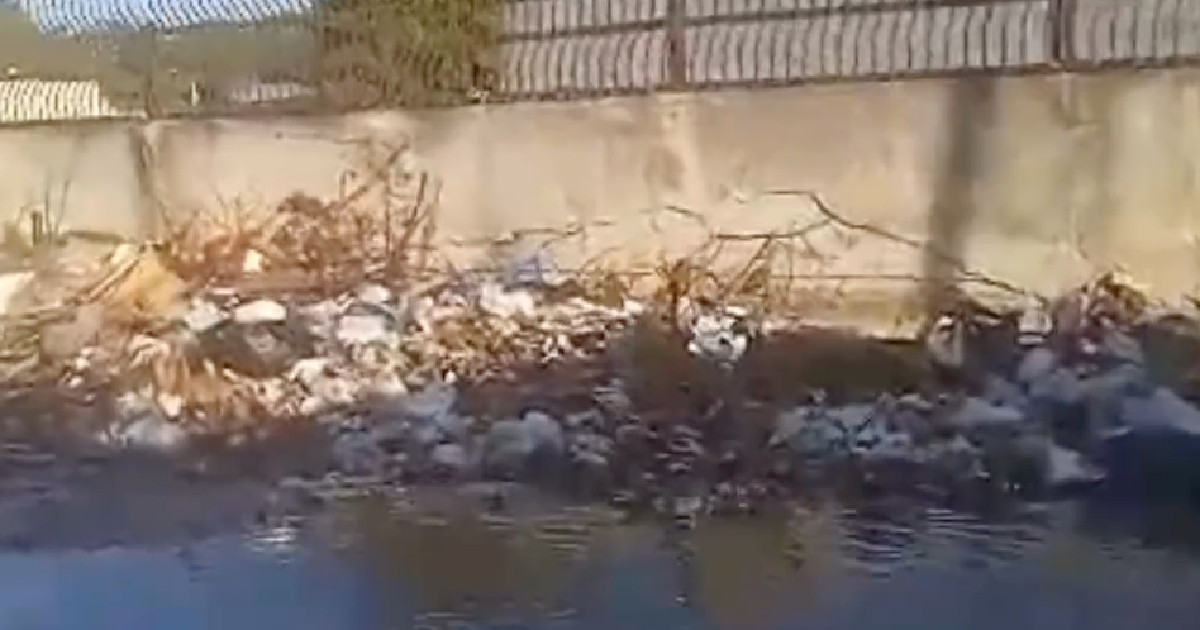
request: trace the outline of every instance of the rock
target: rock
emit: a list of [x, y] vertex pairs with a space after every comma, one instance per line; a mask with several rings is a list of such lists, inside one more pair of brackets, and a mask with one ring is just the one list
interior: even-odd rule
[[218, 365], [253, 378], [268, 378], [281, 376], [287, 373], [296, 361], [313, 353], [314, 347], [312, 337], [291, 322], [262, 322], [249, 324], [234, 320], [221, 323], [197, 336], [204, 353]]
[[169, 420], [153, 401], [136, 393], [128, 392], [117, 398], [115, 408], [118, 417], [113, 422], [100, 436], [100, 441], [111, 446], [139, 448], [161, 452], [173, 452], [183, 447], [187, 442], [188, 434], [180, 425]]
[[983, 391], [981, 396], [984, 401], [992, 405], [1019, 409], [1023, 409], [1028, 405], [1028, 401], [1022, 392], [1021, 388], [1015, 384], [995, 375], [986, 375], [983, 382]]
[[425, 419], [423, 424], [418, 424], [417, 432], [422, 438], [422, 443], [427, 443], [432, 439], [446, 439], [461, 440], [465, 438], [472, 423], [471, 419], [451, 412]]
[[393, 299], [392, 292], [387, 288], [377, 284], [364, 284], [356, 289], [355, 294], [355, 298], [362, 303], [380, 306], [385, 305]]
[[607, 461], [613, 452], [615, 447], [614, 439], [595, 433], [582, 433], [571, 437], [568, 452], [576, 459], [592, 461], [597, 458]]
[[217, 306], [208, 300], [194, 300], [190, 309], [183, 315], [183, 323], [194, 333], [200, 333], [210, 330], [227, 319], [225, 313]]
[[531, 435], [519, 420], [513, 419], [497, 420], [489, 427], [485, 440], [485, 463], [495, 466], [502, 466], [514, 468], [524, 464], [525, 460], [533, 454], [536, 444]]
[[371, 410], [381, 426], [404, 426], [409, 438], [419, 447], [427, 448], [445, 440], [460, 441], [466, 438], [472, 420], [454, 412], [454, 406], [457, 400], [457, 392], [452, 385], [437, 383], [411, 394], [402, 394], [379, 399]]
[[337, 470], [350, 474], [361, 475], [379, 474], [387, 463], [387, 454], [383, 451], [372, 437], [362, 431], [349, 431], [339, 435], [335, 439], [331, 448], [333, 463]]
[[1090, 485], [1104, 480], [1106, 476], [1103, 470], [1087, 461], [1081, 453], [1060, 446], [1049, 442], [1046, 447], [1047, 451], [1046, 484], [1052, 488], [1080, 485]]
[[597, 409], [590, 409], [582, 411], [567, 414], [563, 421], [563, 426], [570, 429], [577, 430], [596, 430], [604, 427], [607, 423], [603, 414]]
[[358, 384], [353, 380], [340, 376], [329, 376], [316, 379], [307, 387], [310, 394], [306, 407], [306, 413], [310, 414], [321, 413], [331, 410], [352, 405], [357, 402], [359, 390]]
[[287, 308], [276, 301], [264, 299], [260, 299], [235, 307], [233, 314], [233, 320], [241, 324], [264, 323], [275, 323], [284, 322], [288, 316]]
[[1023, 424], [1026, 419], [1024, 412], [1017, 408], [992, 404], [982, 399], [974, 397], [966, 397], [957, 408], [946, 417], [947, 424], [962, 429], [978, 428], [989, 425], [999, 425], [1014, 426]]
[[1033, 300], [1026, 304], [1022, 310], [1017, 325], [1018, 334], [1017, 343], [1023, 347], [1033, 347], [1040, 346], [1052, 334], [1054, 327], [1053, 317], [1046, 305], [1037, 300]]
[[870, 460], [903, 461], [915, 461], [917, 457], [912, 436], [902, 431], [888, 430], [882, 427], [873, 426], [859, 433], [851, 447], [851, 452], [855, 455]]
[[184, 446], [188, 438], [186, 431], [180, 426], [161, 418], [154, 418], [146, 417], [134, 421], [123, 428], [114, 435], [115, 442], [124, 446], [129, 446], [163, 452], [177, 451]]
[[1044, 435], [1030, 432], [1019, 433], [992, 431], [976, 437], [973, 441], [982, 464], [981, 471], [986, 479], [1000, 488], [1013, 491], [1041, 493], [1047, 488], [1046, 475], [1051, 440]]
[[561, 427], [555, 419], [540, 411], [531, 410], [526, 412], [518, 419], [507, 419], [494, 422], [489, 428], [484, 440], [484, 465], [492, 471], [523, 472], [536, 454], [556, 456], [564, 455], [566, 448], [565, 438]]
[[376, 401], [392, 401], [408, 395], [410, 392], [408, 387], [401, 378], [394, 374], [384, 374], [365, 384], [363, 389], [366, 394]]
[[532, 293], [523, 289], [509, 290], [497, 283], [485, 282], [480, 287], [478, 300], [480, 309], [492, 316], [503, 319], [532, 318], [537, 315], [537, 303]]
[[312, 332], [322, 338], [328, 338], [332, 333], [336, 321], [342, 313], [343, 308], [335, 300], [326, 300], [307, 305], [298, 310]]
[[1200, 410], [1185, 401], [1172, 391], [1164, 387], [1157, 387], [1149, 396], [1125, 396], [1121, 398], [1120, 421], [1122, 426], [1134, 431], [1160, 431], [1173, 432], [1192, 437], [1200, 437]]
[[1146, 363], [1146, 358], [1140, 344], [1134, 337], [1116, 329], [1106, 329], [1102, 335], [1096, 350], [1105, 356], [1119, 361], [1123, 361], [1141, 366]]
[[385, 451], [389, 453], [397, 453], [403, 450], [409, 436], [411, 427], [410, 423], [400, 420], [393, 420], [372, 424], [367, 432], [371, 439]]
[[337, 341], [346, 346], [391, 345], [396, 338], [396, 330], [392, 321], [380, 314], [348, 314], [341, 317], [338, 321], [334, 336]]
[[414, 323], [419, 331], [424, 334], [432, 334], [436, 328], [434, 318], [437, 311], [437, 302], [433, 297], [425, 295], [407, 301], [403, 304], [405, 321]]
[[326, 357], [311, 357], [298, 360], [291, 366], [286, 374], [286, 378], [293, 382], [301, 384], [310, 389], [314, 388], [320, 380], [334, 376], [332, 360]]
[[1059, 367], [1045, 376], [1026, 385], [1026, 389], [1029, 397], [1033, 402], [1042, 402], [1060, 405], [1074, 405], [1082, 403], [1085, 399], [1087, 393], [1080, 379], [1072, 370]]
[[1016, 377], [1017, 382], [1025, 387], [1029, 387], [1047, 378], [1058, 368], [1059, 362], [1055, 353], [1045, 346], [1037, 346], [1032, 348], [1024, 354], [1017, 368]]
[[921, 461], [936, 468], [956, 480], [965, 480], [982, 479], [986, 477], [987, 473], [982, 461], [980, 450], [969, 442], [965, 437], [959, 435], [951, 438], [933, 443], [926, 447], [921, 454]]
[[1082, 400], [1110, 400], [1127, 395], [1147, 395], [1155, 388], [1149, 381], [1147, 373], [1142, 366], [1130, 363], [1126, 363], [1093, 376], [1079, 380], [1079, 393]]
[[874, 403], [854, 403], [824, 409], [824, 415], [845, 433], [851, 435], [855, 434], [862, 429], [868, 426], [880, 411], [879, 406]]
[[737, 317], [729, 315], [700, 315], [691, 329], [692, 338], [688, 345], [688, 350], [692, 355], [705, 358], [724, 365], [731, 365], [741, 359], [749, 347], [749, 335]]
[[242, 271], [245, 273], [259, 273], [263, 271], [265, 267], [266, 259], [262, 253], [254, 249], [250, 249], [246, 251], [242, 264]]
[[780, 414], [777, 420], [776, 429], [770, 442], [775, 445], [785, 445], [794, 453], [803, 457], [826, 457], [843, 451], [849, 447], [849, 437], [844, 426], [836, 422], [819, 407], [798, 407]]
[[22, 294], [29, 286], [35, 275], [34, 271], [18, 271], [0, 274], [0, 315], [10, 315], [16, 302], [16, 298]]
[[588, 449], [573, 450], [570, 454], [572, 462], [582, 465], [589, 469], [607, 472], [606, 470], [610, 464], [609, 454]]
[[959, 319], [948, 315], [943, 315], [935, 322], [924, 339], [925, 350], [935, 364], [947, 370], [959, 370], [963, 368], [966, 361], [965, 336], [964, 325]]
[[560, 422], [544, 411], [536, 410], [528, 410], [521, 416], [521, 422], [529, 433], [537, 448], [543, 448], [555, 453], [562, 453], [567, 448], [563, 428]]
[[591, 394], [591, 398], [601, 411], [607, 413], [616, 418], [626, 418], [632, 411], [633, 404], [622, 381], [618, 378], [612, 380], [607, 384], [594, 387]]
[[659, 509], [673, 520], [676, 526], [689, 530], [695, 527], [699, 517], [706, 507], [704, 498], [696, 495], [673, 496]]
[[460, 473], [467, 469], [469, 464], [468, 453], [462, 445], [451, 442], [444, 442], [436, 445], [430, 452], [430, 461], [433, 465], [450, 472]]
[[440, 426], [432, 422], [426, 421], [414, 422], [409, 434], [413, 441], [418, 447], [425, 448], [429, 448], [443, 440], [447, 437], [445, 433]]
[[410, 417], [417, 418], [432, 419], [447, 415], [451, 412], [457, 400], [457, 390], [451, 385], [436, 382], [413, 394], [404, 397], [398, 401], [399, 407], [402, 412]]
[[508, 286], [531, 286], [538, 287], [551, 286], [557, 284], [559, 279], [556, 267], [549, 253], [544, 248], [540, 248], [535, 251], [523, 256], [515, 256], [511, 258], [506, 270], [504, 281]]

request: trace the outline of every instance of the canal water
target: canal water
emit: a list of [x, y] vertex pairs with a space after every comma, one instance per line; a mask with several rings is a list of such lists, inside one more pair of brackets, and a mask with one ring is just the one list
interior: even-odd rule
[[183, 541], [165, 537], [117, 543], [79, 539], [74, 546], [20, 545], [0, 555], [0, 628], [7, 630], [283, 630], [386, 630], [408, 628], [714, 629], [793, 628], [840, 630], [939, 630], [1194, 629], [1200, 616], [1200, 522], [1187, 509], [1074, 502], [1029, 506], [984, 515], [915, 504], [797, 506], [772, 516], [703, 522], [692, 532], [625, 522], [605, 510], [574, 508], [543, 509], [526, 514], [482, 517], [459, 510], [419, 511], [388, 499], [349, 500], [303, 519], [262, 517], [244, 534], [202, 534]]

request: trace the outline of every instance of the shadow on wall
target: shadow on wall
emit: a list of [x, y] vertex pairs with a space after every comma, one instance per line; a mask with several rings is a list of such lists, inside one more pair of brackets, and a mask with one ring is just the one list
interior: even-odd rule
[[996, 118], [996, 84], [994, 80], [978, 79], [964, 79], [955, 83], [951, 91], [947, 123], [945, 150], [935, 177], [932, 205], [928, 217], [928, 243], [924, 253], [922, 291], [928, 315], [934, 315], [951, 296], [959, 261], [964, 260], [970, 232], [978, 221], [979, 205], [973, 192], [976, 182], [984, 177], [987, 130]]
[[1086, 259], [1100, 264], [1121, 263], [1113, 254], [1117, 227], [1118, 201], [1115, 188], [1118, 172], [1116, 163], [1120, 150], [1118, 139], [1115, 135], [1114, 121], [1118, 120], [1119, 112], [1114, 91], [1109, 85], [1099, 84], [1095, 90], [1090, 91], [1088, 101], [1081, 111], [1066, 115], [1065, 125], [1071, 130], [1082, 129], [1087, 142], [1076, 159], [1073, 155], [1069, 167], [1073, 172], [1075, 186], [1091, 191], [1085, 206], [1071, 207], [1071, 240], [1076, 251]]

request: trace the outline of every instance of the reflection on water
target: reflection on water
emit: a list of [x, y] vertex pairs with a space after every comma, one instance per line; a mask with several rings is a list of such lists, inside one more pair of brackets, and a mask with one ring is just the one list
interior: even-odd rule
[[394, 604], [388, 608], [403, 617], [409, 607], [424, 613], [450, 613], [486, 618], [518, 614], [525, 617], [552, 610], [567, 594], [576, 561], [589, 545], [586, 523], [558, 522], [554, 517], [522, 520], [492, 517], [466, 511], [400, 516], [378, 501], [370, 500], [352, 506], [354, 530], [361, 538], [348, 549], [375, 578], [377, 599]]
[[797, 510], [789, 514], [768, 516], [760, 519], [716, 520], [704, 522], [680, 541], [684, 568], [682, 587], [688, 600], [704, 616], [720, 627], [731, 628], [760, 627], [798, 613], [819, 600], [822, 592], [837, 587], [838, 551], [841, 545], [840, 533], [830, 511]]
[[372, 627], [361, 625], [363, 577], [332, 555], [314, 550], [293, 550], [283, 562], [276, 553], [249, 552], [244, 541], [229, 539], [207, 542], [189, 550], [169, 549], [138, 550], [120, 549], [73, 553], [0, 555], [0, 626], [6, 630], [113, 629], [146, 628], [178, 630], [271, 628], [310, 630]]
[[415, 512], [375, 499], [349, 504], [300, 526], [276, 525], [247, 539], [219, 539], [184, 548], [0, 556], [0, 629], [9, 630], [140, 628], [236, 630], [269, 627], [332, 630], [378, 630], [419, 627], [674, 628], [943, 628], [1114, 629], [1155, 625], [1156, 629], [1193, 628], [1200, 608], [1200, 566], [1195, 551], [1200, 529], [1195, 518], [1182, 512], [1132, 514], [1070, 503], [985, 518], [911, 504], [867, 507], [806, 506], [751, 520], [711, 520], [686, 533], [644, 524], [626, 524], [604, 510], [563, 509], [518, 516], [482, 516], [460, 509]]

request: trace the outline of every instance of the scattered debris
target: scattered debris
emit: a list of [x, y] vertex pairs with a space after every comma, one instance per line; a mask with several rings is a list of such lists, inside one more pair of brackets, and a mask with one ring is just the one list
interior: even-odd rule
[[[679, 521], [707, 511], [753, 510], [759, 502], [832, 474], [863, 489], [954, 493], [971, 486], [1006, 493], [1040, 494], [1057, 487], [1101, 483], [1104, 445], [1131, 433], [1153, 431], [1200, 439], [1200, 412], [1186, 400], [1187, 389], [1155, 375], [1186, 372], [1191, 366], [1161, 366], [1162, 335], [1179, 330], [1180, 314], [1159, 307], [1111, 273], [1056, 301], [1029, 300], [1019, 309], [999, 313], [965, 300], [942, 313], [921, 344], [845, 338], [832, 345], [827, 331], [804, 328], [802, 319], [738, 298], [766, 281], [745, 273], [740, 294], [683, 264], [663, 264], [660, 287], [639, 300], [607, 276], [591, 285], [555, 271], [543, 255], [492, 275], [449, 273], [435, 282], [414, 270], [428, 208], [420, 201], [382, 245], [368, 227], [316, 229], [308, 224], [334, 209], [328, 204], [292, 196], [276, 219], [236, 236], [184, 245], [123, 247], [57, 306], [9, 316], [3, 332], [11, 382], [41, 382], [107, 399], [114, 417], [91, 434], [101, 444], [174, 452], [197, 436], [225, 435], [233, 442], [314, 422], [329, 436], [330, 472], [380, 483], [477, 479], [546, 480], [565, 489], [667, 512]], [[240, 280], [277, 273], [288, 260], [318, 286], [248, 291]], [[351, 237], [363, 240], [357, 269], [346, 255]], [[859, 389], [827, 385], [830, 381], [888, 383]]]

